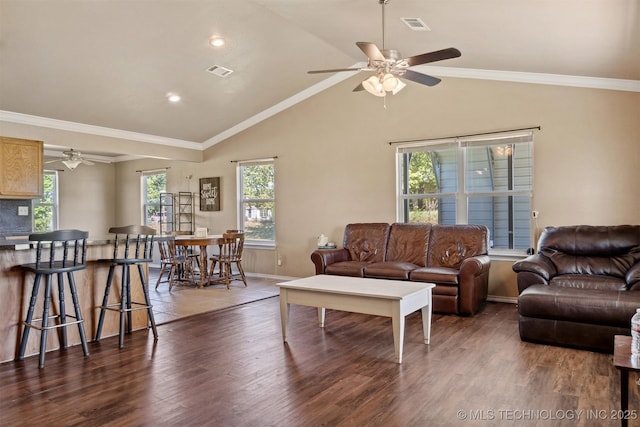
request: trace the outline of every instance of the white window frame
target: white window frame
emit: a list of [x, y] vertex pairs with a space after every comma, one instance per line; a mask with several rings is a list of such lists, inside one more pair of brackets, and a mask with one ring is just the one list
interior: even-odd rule
[[[46, 175], [54, 176], [53, 195], [53, 203], [46, 203], [42, 201], [42, 198], [34, 199], [32, 201], [32, 229], [34, 232], [47, 231], [53, 231], [59, 229], [59, 175], [57, 170], [43, 170], [43, 180]], [[38, 206], [52, 207], [52, 229], [44, 230], [36, 230], [35, 223], [35, 211]], [[43, 187], [44, 189], [44, 182]]]
[[[159, 169], [157, 170], [153, 170], [143, 171], [140, 178], [140, 185], [141, 207], [141, 224], [152, 227], [157, 228], [158, 231], [160, 231], [160, 220], [158, 224], [152, 224], [147, 222], [147, 206], [156, 206], [153, 204], [148, 204], [146, 180], [148, 176], [165, 174], [165, 183], [166, 181], [166, 169]], [[160, 198], [158, 198], [158, 210], [160, 210]], [[166, 184], [165, 186], [164, 192], [166, 192]]]
[[[266, 248], [274, 248], [276, 245], [276, 223], [275, 219], [276, 201], [275, 176], [275, 158], [266, 158], [247, 161], [238, 161], [236, 170], [237, 184], [237, 199], [238, 203], [237, 214], [237, 228], [246, 232], [245, 219], [245, 205], [252, 203], [272, 203], [271, 217], [273, 224], [273, 239], [252, 239], [250, 234], [245, 234], [245, 246], [261, 247]], [[244, 199], [244, 181], [243, 168], [249, 166], [259, 166], [261, 165], [273, 167], [273, 198]]]
[[[533, 231], [534, 225], [531, 220], [533, 193], [533, 131], [505, 132], [493, 134], [480, 135], [473, 137], [450, 138], [426, 141], [416, 141], [404, 144], [398, 144], [396, 148], [396, 194], [397, 204], [396, 211], [397, 221], [401, 222], [405, 221], [405, 201], [409, 199], [426, 198], [455, 198], [456, 204], [455, 220], [457, 224], [468, 224], [468, 218], [469, 200], [473, 197], [480, 197], [485, 196], [490, 197], [513, 196], [529, 198], [529, 247], [532, 247]], [[515, 140], [519, 138], [526, 142], [521, 142], [529, 144], [530, 154], [530, 184], [528, 188], [522, 189], [499, 190], [479, 192], [469, 191], [467, 187], [467, 149], [472, 147], [496, 145], [497, 141], [503, 140]], [[444, 148], [456, 148], [457, 192], [417, 194], [403, 194], [403, 174], [404, 170], [403, 153], [410, 151], [419, 151], [423, 149], [434, 150]], [[493, 255], [521, 255], [526, 254], [527, 248], [516, 248], [512, 249], [500, 248], [495, 249], [490, 248], [489, 252]]]

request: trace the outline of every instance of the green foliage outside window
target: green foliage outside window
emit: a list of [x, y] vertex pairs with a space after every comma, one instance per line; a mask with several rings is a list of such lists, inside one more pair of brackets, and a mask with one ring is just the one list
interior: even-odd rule
[[[438, 188], [435, 171], [433, 165], [432, 158], [429, 152], [415, 152], [411, 153], [407, 153], [409, 166], [408, 171], [408, 191], [405, 193], [414, 195], [421, 194], [429, 194], [438, 193]], [[409, 201], [408, 211], [409, 215], [409, 222], [416, 223], [438, 223], [438, 199], [426, 197]]]
[[257, 241], [275, 241], [274, 203], [274, 167], [273, 163], [263, 163], [261, 164], [245, 165], [241, 167], [242, 181], [242, 200], [241, 207], [243, 211], [243, 228], [245, 232], [246, 239]]
[[149, 174], [143, 176], [144, 188], [145, 223], [147, 225], [153, 225], [158, 223], [161, 215], [160, 208], [160, 192], [166, 192], [166, 186], [167, 180], [165, 171], [160, 173]]
[[56, 182], [56, 172], [45, 172], [43, 178], [43, 197], [34, 201], [33, 206], [33, 228], [34, 232], [43, 232], [52, 231], [56, 228], [55, 221], [55, 212], [57, 199], [56, 192], [57, 187]]

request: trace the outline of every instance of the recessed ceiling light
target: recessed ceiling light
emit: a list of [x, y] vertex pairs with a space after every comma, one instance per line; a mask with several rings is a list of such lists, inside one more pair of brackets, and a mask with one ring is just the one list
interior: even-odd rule
[[181, 97], [179, 95], [175, 94], [169, 94], [167, 97], [169, 101], [175, 103], [175, 102], [179, 102], [181, 99]]
[[215, 36], [210, 39], [210, 44], [215, 47], [220, 47], [224, 45], [225, 44], [225, 40], [222, 38], [218, 36]]

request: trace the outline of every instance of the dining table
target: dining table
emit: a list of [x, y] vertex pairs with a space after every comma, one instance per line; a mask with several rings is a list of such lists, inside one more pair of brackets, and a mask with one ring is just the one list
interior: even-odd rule
[[221, 247], [225, 240], [225, 238], [221, 235], [196, 236], [194, 235], [175, 235], [175, 244], [187, 248], [195, 246], [199, 248], [199, 258], [200, 274], [196, 284], [199, 288], [209, 284], [211, 280], [208, 267], [208, 260], [209, 258], [207, 250], [208, 246], [216, 246]]

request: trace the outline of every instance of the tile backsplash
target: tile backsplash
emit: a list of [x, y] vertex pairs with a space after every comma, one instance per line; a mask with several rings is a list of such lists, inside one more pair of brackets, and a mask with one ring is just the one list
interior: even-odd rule
[[[14, 236], [27, 235], [32, 232], [32, 201], [28, 199], [26, 200], [0, 199], [0, 236]], [[26, 216], [24, 214], [26, 210]]]

